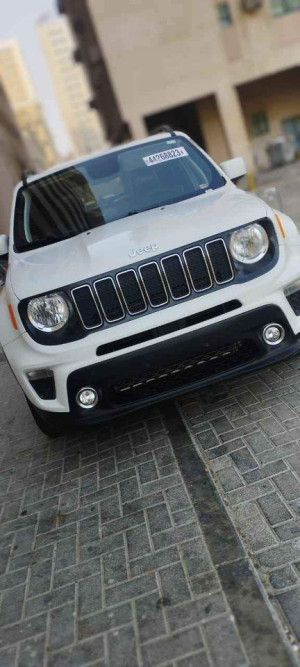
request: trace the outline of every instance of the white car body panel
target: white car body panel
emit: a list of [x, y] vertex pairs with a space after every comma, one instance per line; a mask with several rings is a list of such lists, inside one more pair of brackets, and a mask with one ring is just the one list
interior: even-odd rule
[[[96, 353], [97, 346], [128, 337], [208, 309], [233, 299], [240, 300], [239, 315], [269, 304], [277, 305], [285, 316], [294, 334], [300, 333], [300, 317], [296, 316], [284, 295], [284, 288], [300, 278], [300, 237], [296, 226], [289, 217], [279, 213], [284, 230], [283, 236], [274, 211], [260, 199], [238, 189], [226, 177], [226, 184], [220, 188], [187, 200], [158, 208], [112, 222], [58, 243], [27, 252], [17, 253], [10, 242], [9, 267], [6, 284], [0, 295], [0, 340], [13, 371], [27, 397], [36, 407], [50, 412], [67, 413], [69, 409], [67, 378], [75, 370], [120, 357], [137, 350], [146, 349], [165, 340], [171, 340], [190, 331], [205, 330], [205, 326], [229, 320], [235, 314], [230, 312], [179, 331], [99, 357]], [[175, 249], [267, 217], [273, 222], [279, 248], [278, 261], [270, 270], [258, 277], [242, 283], [229, 283], [220, 290], [204, 293], [198, 298], [181, 301], [167, 308], [147, 313], [143, 316], [119, 323], [111, 328], [98, 329], [75, 341], [52, 346], [39, 344], [26, 331], [18, 312], [18, 301], [35, 295], [53, 291], [107, 272], [128, 267], [137, 262], [145, 263], [164, 253], [170, 254]], [[26, 376], [27, 371], [50, 367], [54, 373], [57, 397], [53, 400], [42, 400], [35, 392]], [[12, 306], [18, 327], [17, 331], [13, 328], [7, 307], [9, 302]], [[32, 183], [45, 174], [28, 179]], [[13, 217], [12, 213], [11, 239], [13, 236]], [[45, 175], [56, 172], [50, 169]], [[144, 141], [154, 141], [152, 136]], [[134, 142], [138, 146], [144, 142]], [[220, 167], [214, 166], [221, 173]]]
[[[156, 254], [166, 253], [174, 248], [198, 241], [209, 236], [223, 232], [239, 225], [243, 225], [266, 216], [267, 205], [256, 197], [237, 189], [229, 183], [222, 188], [194, 198], [118, 220], [58, 243], [27, 252], [11, 254], [10, 271], [12, 286], [18, 299], [54, 290], [62, 286], [86, 279], [131, 264], [139, 259], [147, 261], [153, 258]], [[159, 248], [155, 251], [150, 251], [139, 254], [139, 250], [153, 244]], [[132, 250], [137, 251], [136, 259], [132, 257]]]

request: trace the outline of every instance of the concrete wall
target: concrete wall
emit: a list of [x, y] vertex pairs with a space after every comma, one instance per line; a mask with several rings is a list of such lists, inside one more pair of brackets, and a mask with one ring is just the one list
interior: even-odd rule
[[[251, 170], [253, 166], [251, 149], [238, 98], [233, 90], [235, 85], [255, 77], [289, 67], [298, 61], [298, 45], [296, 39], [295, 23], [300, 30], [300, 12], [281, 19], [271, 17], [266, 3], [264, 9], [250, 16], [240, 12], [239, 3], [231, 2], [234, 24], [229, 28], [224, 28], [220, 25], [215, 4], [210, 0], [184, 0], [163, 0], [165, 2], [140, 0], [88, 0], [89, 9], [108, 64], [111, 77], [123, 115], [129, 122], [135, 136], [144, 134], [143, 116], [195, 99], [208, 97], [215, 93], [223, 130], [216, 118], [215, 108], [210, 115], [207, 102], [203, 102], [202, 127], [211, 152], [223, 157], [229, 154], [243, 153]], [[289, 31], [289, 25], [293, 27], [292, 35], [287, 44], [286, 35]], [[281, 28], [278, 32], [279, 21]]]
[[8, 233], [13, 189], [16, 184], [21, 178], [22, 171], [30, 168], [30, 163], [23, 142], [16, 125], [13, 114], [3, 89], [0, 84], [0, 234]]
[[[260, 170], [265, 169], [270, 165], [266, 151], [266, 147], [269, 140], [283, 135], [282, 120], [298, 115], [300, 116], [300, 89], [299, 85], [300, 77], [300, 67], [271, 77], [242, 86], [239, 91], [240, 98], [245, 118], [247, 129], [251, 141], [256, 167]], [[269, 122], [269, 127], [270, 131], [262, 136], [254, 137], [252, 130], [252, 114], [265, 112]]]
[[[250, 15], [240, 11], [238, 2], [231, 1], [234, 26], [228, 29], [221, 26], [213, 0], [162, 0], [133, 0], [87, 0], [96, 30], [105, 52], [113, 81], [122, 105], [133, 114], [137, 109], [143, 115], [210, 93], [226, 81], [234, 84], [291, 67], [299, 62], [300, 11], [284, 17], [275, 19], [269, 12], [269, 3], [265, 2], [263, 9]], [[237, 55], [228, 54], [224, 40], [229, 34], [231, 47]], [[233, 49], [234, 36], [238, 46]], [[285, 35], [290, 35], [288, 43]]]
[[221, 121], [216, 101], [214, 97], [210, 97], [197, 101], [197, 107], [201, 128], [205, 139], [207, 152], [218, 162], [225, 160], [230, 157], [230, 153]]
[[[129, 123], [134, 137], [142, 137], [146, 131], [144, 117], [195, 100], [201, 100], [199, 107], [201, 124], [209, 150], [219, 158], [240, 154], [244, 155], [249, 171], [253, 170], [253, 157], [251, 144], [239, 96], [236, 91], [237, 86], [253, 80], [293, 68], [299, 64], [300, 11], [283, 17], [273, 17], [270, 12], [270, 3], [266, 1], [261, 9], [250, 14], [241, 10], [241, 4], [236, 0], [229, 0], [234, 23], [228, 28], [222, 27], [218, 17], [217, 0], [104, 0], [85, 0], [103, 56], [122, 117]], [[82, 10], [80, 32], [84, 32], [87, 12]], [[206, 98], [216, 99], [216, 107], [210, 106]], [[69, 3], [65, 1], [64, 10], [70, 13]]]
[[16, 40], [0, 41], [0, 80], [12, 110], [35, 169], [40, 170], [52, 166], [56, 161], [56, 155], [51, 136], [40, 105], [35, 95], [34, 91], [20, 48]]
[[61, 16], [55, 19], [40, 22], [37, 28], [40, 41], [45, 55], [52, 79], [57, 101], [67, 130], [68, 130], [73, 147], [73, 152], [75, 156], [85, 155], [102, 149], [104, 145], [103, 131], [99, 121], [99, 117], [95, 110], [90, 109], [89, 105], [92, 95], [85, 71], [82, 65], [74, 62], [73, 56], [75, 49], [75, 41], [66, 17]]

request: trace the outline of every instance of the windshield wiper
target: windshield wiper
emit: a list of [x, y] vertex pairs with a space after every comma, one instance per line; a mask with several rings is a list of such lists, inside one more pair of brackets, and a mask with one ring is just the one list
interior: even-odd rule
[[165, 202], [144, 209], [138, 210], [133, 210], [123, 217], [127, 217], [138, 214], [142, 212], [154, 209], [160, 208], [164, 208], [178, 202], [198, 196], [207, 192], [214, 189], [208, 187], [202, 190], [189, 193], [185, 195], [181, 195], [174, 197], [171, 201], [169, 200]]
[[165, 205], [159, 204], [158, 205], [152, 206], [144, 209], [138, 210], [133, 210], [128, 212], [128, 214], [124, 217], [129, 217], [146, 211], [151, 210], [158, 208], [160, 208]]
[[70, 238], [71, 237], [68, 237], [64, 238], [60, 238], [62, 239], [57, 238], [51, 239], [52, 238], [43, 241], [39, 241], [31, 243], [22, 244], [18, 244], [17, 247], [17, 251], [22, 252], [23, 252], [47, 246], [58, 242], [62, 240], [66, 240], [66, 238]]
[[[68, 240], [77, 236], [82, 232], [75, 232], [75, 233], [60, 237], [50, 237], [41, 241], [31, 242], [20, 244], [15, 244], [18, 252], [23, 252], [44, 247], [63, 241]], [[87, 231], [86, 229], [82, 231]]]

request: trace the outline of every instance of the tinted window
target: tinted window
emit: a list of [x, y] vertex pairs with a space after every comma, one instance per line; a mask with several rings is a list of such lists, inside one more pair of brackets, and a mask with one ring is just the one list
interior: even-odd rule
[[181, 201], [204, 193], [209, 189], [215, 189], [224, 185], [224, 179], [202, 153], [188, 141], [181, 137], [153, 141], [137, 146], [126, 147], [99, 157], [94, 158], [42, 178], [20, 189], [17, 199], [15, 218], [15, 246], [18, 251], [23, 251], [69, 238], [92, 228], [147, 210]]

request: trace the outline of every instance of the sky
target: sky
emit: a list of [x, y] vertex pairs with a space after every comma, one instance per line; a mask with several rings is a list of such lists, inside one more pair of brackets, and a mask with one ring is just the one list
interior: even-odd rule
[[48, 15], [53, 17], [57, 16], [56, 0], [0, 0], [0, 40], [13, 38], [17, 39], [32, 80], [37, 96], [42, 103], [45, 115], [55, 143], [58, 150], [63, 155], [69, 152], [70, 146], [68, 137], [56, 103], [49, 71], [37, 37], [36, 24], [39, 19]]

